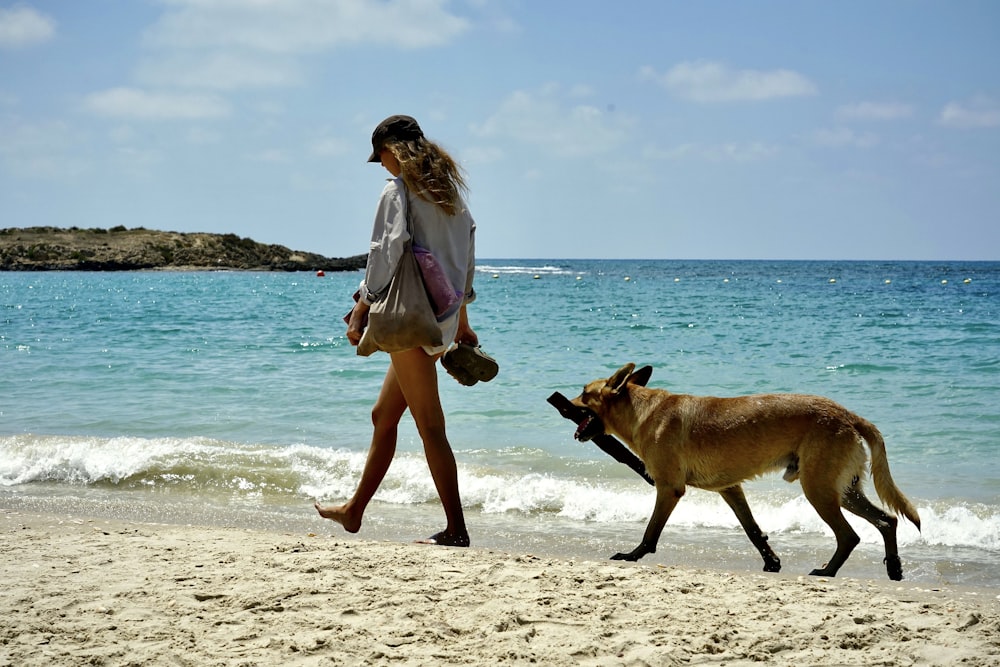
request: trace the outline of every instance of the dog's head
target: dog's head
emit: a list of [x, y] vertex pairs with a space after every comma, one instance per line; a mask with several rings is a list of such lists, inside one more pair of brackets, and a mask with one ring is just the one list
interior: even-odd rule
[[608, 407], [630, 384], [645, 386], [649, 380], [652, 372], [652, 367], [647, 365], [636, 371], [634, 363], [628, 363], [607, 379], [598, 379], [587, 384], [579, 396], [571, 400], [571, 404], [588, 411], [587, 417], [580, 421], [574, 437], [581, 441], [587, 441], [605, 432], [604, 416], [608, 413]]

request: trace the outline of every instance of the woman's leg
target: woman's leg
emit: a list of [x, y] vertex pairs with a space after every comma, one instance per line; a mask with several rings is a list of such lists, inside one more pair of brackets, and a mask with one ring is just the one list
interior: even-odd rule
[[460, 497], [456, 461], [446, 434], [444, 413], [440, 401], [435, 357], [429, 356], [420, 348], [391, 354], [398, 384], [413, 417], [424, 446], [426, 459], [446, 515], [447, 524], [446, 529], [429, 540], [434, 543], [449, 546], [469, 546], [469, 540]]
[[355, 533], [360, 529], [364, 512], [385, 476], [395, 455], [398, 424], [407, 407], [393, 367], [390, 363], [379, 396], [372, 411], [372, 418], [374, 429], [371, 445], [362, 475], [355, 493], [345, 504], [338, 506], [314, 504], [320, 516], [339, 522], [348, 532]]

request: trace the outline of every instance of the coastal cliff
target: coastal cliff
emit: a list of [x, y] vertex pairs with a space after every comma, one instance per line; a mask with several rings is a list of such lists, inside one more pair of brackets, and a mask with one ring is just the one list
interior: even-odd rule
[[93, 271], [212, 269], [280, 271], [349, 271], [365, 268], [366, 254], [340, 258], [329, 258], [319, 254], [292, 250], [284, 246], [263, 244], [232, 234], [184, 233], [148, 230], [143, 228], [128, 229], [121, 226], [107, 230], [97, 229], [42, 227], [0, 229], [0, 271], [88, 270]]

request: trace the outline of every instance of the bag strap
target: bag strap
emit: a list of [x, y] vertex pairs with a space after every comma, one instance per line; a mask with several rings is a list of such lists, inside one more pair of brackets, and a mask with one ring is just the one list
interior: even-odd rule
[[404, 195], [404, 200], [406, 207], [406, 216], [407, 231], [409, 235], [408, 243], [412, 246], [414, 243], [414, 225], [411, 213], [411, 199], [409, 189], [404, 180], [400, 178], [402, 184]]

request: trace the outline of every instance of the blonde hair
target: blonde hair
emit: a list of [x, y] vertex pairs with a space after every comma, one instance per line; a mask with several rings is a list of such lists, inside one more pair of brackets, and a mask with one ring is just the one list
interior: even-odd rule
[[444, 149], [426, 138], [422, 137], [411, 140], [388, 140], [384, 145], [400, 163], [401, 176], [406, 184], [418, 197], [438, 206], [449, 215], [454, 215], [459, 212], [459, 207], [462, 203], [462, 197], [468, 190], [461, 168]]

